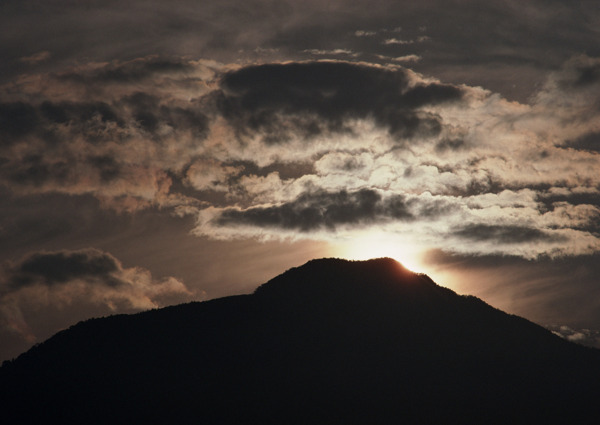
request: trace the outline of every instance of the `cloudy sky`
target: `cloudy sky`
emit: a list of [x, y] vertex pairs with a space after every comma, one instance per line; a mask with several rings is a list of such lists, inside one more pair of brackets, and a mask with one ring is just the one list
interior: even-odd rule
[[573, 340], [595, 343], [600, 327], [600, 10], [595, 0], [500, 0], [344, 1], [204, 0], [144, 1], [4, 0], [0, 6], [0, 269], [0, 360], [11, 358], [59, 330], [87, 318], [248, 292], [278, 273], [316, 257], [368, 258], [388, 255], [460, 293], [476, 295], [492, 305], [549, 327]]

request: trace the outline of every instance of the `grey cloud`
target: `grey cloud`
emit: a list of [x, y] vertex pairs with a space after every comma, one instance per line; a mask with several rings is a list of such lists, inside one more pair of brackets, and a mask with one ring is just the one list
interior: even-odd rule
[[[527, 0], [526, 5], [512, 2], [449, 1], [431, 0], [416, 2], [388, 0], [323, 3], [314, 1], [273, 3], [269, 0], [249, 0], [242, 5], [237, 1], [207, 0], [198, 8], [190, 0], [175, 0], [168, 3], [154, 1], [106, 2], [86, 2], [85, 7], [73, 1], [27, 2], [28, 6], [13, 5], [18, 2], [5, 0], [0, 22], [6, 30], [0, 37], [0, 56], [6, 59], [0, 66], [2, 78], [11, 79], [26, 65], [19, 59], [44, 49], [52, 53], [51, 63], [70, 63], [85, 56], [95, 61], [125, 60], [150, 54], [189, 55], [215, 58], [224, 62], [257, 58], [256, 48], [278, 49], [286, 59], [298, 59], [304, 49], [326, 50], [345, 49], [395, 57], [413, 53], [423, 57], [416, 70], [429, 75], [436, 75], [447, 81], [479, 85], [524, 99], [532, 93], [534, 84], [540, 82], [538, 70], [552, 70], [574, 52], [586, 52], [591, 55], [599, 55], [598, 17], [594, 3], [586, 0], [560, 1]], [[380, 42], [391, 36], [381, 29], [402, 26], [402, 32], [396, 36], [415, 40], [424, 35], [432, 37], [430, 42], [406, 46], [397, 45], [385, 46]], [[110, 78], [130, 78], [140, 71], [109, 74]], [[379, 32], [369, 37], [356, 37], [357, 31]], [[469, 65], [479, 67], [478, 72], [464, 71]]]
[[444, 138], [437, 143], [435, 147], [436, 151], [440, 152], [444, 152], [449, 150], [452, 151], [463, 149], [466, 148], [464, 139], [460, 138]]
[[462, 89], [449, 84], [431, 83], [424, 85], [418, 85], [411, 88], [403, 94], [403, 100], [398, 99], [399, 104], [405, 103], [404, 104], [412, 108], [417, 108], [426, 105], [432, 105], [460, 100], [462, 96]]
[[436, 199], [427, 200], [419, 199], [414, 199], [408, 202], [409, 206], [416, 211], [415, 215], [422, 219], [435, 219], [443, 216], [447, 216], [456, 211], [458, 207], [456, 204], [451, 203], [446, 200]]
[[26, 156], [18, 161], [7, 161], [3, 164], [0, 164], [0, 175], [6, 179], [21, 186], [26, 185], [28, 186], [39, 187], [46, 183], [51, 182], [61, 185], [66, 183], [73, 178], [72, 169], [72, 161], [63, 158], [55, 161], [47, 161], [41, 154], [31, 154]]
[[[67, 250], [30, 253], [20, 260], [0, 265], [0, 331], [3, 341], [12, 338], [16, 347], [24, 350], [35, 342], [46, 338], [77, 320], [117, 313], [129, 313], [190, 300], [194, 294], [179, 280], [169, 277], [158, 280], [154, 279], [148, 270], [139, 267], [125, 268], [111, 253], [89, 248], [81, 250]], [[2, 355], [6, 355], [14, 350], [1, 348]]]
[[278, 206], [249, 208], [245, 210], [227, 209], [216, 219], [216, 223], [221, 226], [242, 225], [249, 225], [261, 227], [272, 227], [284, 229], [293, 229], [306, 232], [322, 229], [333, 230], [340, 226], [347, 225], [360, 225], [379, 221], [394, 220], [409, 221], [415, 219], [409, 210], [404, 195], [394, 195], [385, 199], [376, 190], [364, 189], [356, 192], [348, 192], [344, 190], [337, 192], [331, 192], [321, 191], [304, 193], [292, 201]]
[[157, 137], [156, 132], [161, 125], [165, 125], [177, 131], [191, 131], [195, 137], [202, 139], [206, 136], [209, 125], [209, 118], [201, 111], [202, 107], [196, 103], [192, 103], [186, 108], [179, 106], [173, 106], [162, 104], [160, 98], [152, 94], [138, 91], [121, 99], [119, 103], [127, 106], [131, 111], [131, 117], [138, 126], [151, 135]]
[[133, 119], [139, 124], [141, 128], [148, 132], [155, 132], [159, 124], [159, 118], [156, 112], [160, 107], [159, 104], [160, 99], [158, 97], [142, 92], [137, 92], [129, 96], [126, 96], [122, 101], [133, 109]]
[[[240, 180], [245, 177], [265, 177], [275, 173], [283, 180], [296, 180], [308, 175], [314, 175], [316, 172], [313, 162], [283, 162], [275, 161], [265, 166], [258, 166], [255, 162], [248, 160], [231, 160], [218, 164], [224, 169], [229, 169], [233, 170], [227, 177], [226, 181], [229, 191], [229, 195], [233, 195], [232, 191], [237, 190], [243, 191], [243, 187], [239, 187]], [[231, 202], [226, 203], [231, 204]]]
[[[119, 260], [109, 253], [93, 248], [76, 250], [45, 251], [29, 253], [18, 261], [8, 261], [0, 266], [0, 317], [2, 312], [2, 307], [15, 302], [27, 302], [28, 294], [46, 294], [51, 298], [55, 296], [62, 302], [69, 302], [79, 298], [84, 302], [91, 302], [105, 304], [121, 303], [123, 307], [138, 309], [152, 307], [171, 298], [182, 297], [186, 298], [193, 295], [183, 283], [172, 277], [167, 277], [160, 280], [154, 279], [148, 271], [140, 267], [125, 268]], [[45, 303], [52, 303], [52, 299], [46, 299]], [[83, 292], [79, 289], [83, 286], [87, 289]]]
[[[270, 45], [291, 51], [315, 48], [326, 50], [336, 47], [342, 47], [369, 55], [369, 60], [383, 56], [394, 57], [412, 54], [417, 55], [423, 59], [414, 65], [414, 69], [427, 75], [436, 75], [444, 81], [485, 87], [512, 99], [526, 101], [535, 91], [535, 87], [544, 81], [539, 72], [548, 72], [555, 69], [575, 52], [585, 51], [590, 55], [599, 55], [598, 15], [589, 1], [551, 1], [529, 0], [525, 4], [500, 1], [481, 2], [470, 0], [466, 1], [426, 1], [414, 2], [382, 1], [375, 6], [369, 1], [341, 13], [323, 11], [318, 18], [308, 21], [301, 20], [286, 26], [272, 37]], [[383, 45], [383, 41], [391, 36], [380, 31], [378, 36], [356, 37], [356, 31], [366, 28], [392, 28], [400, 23], [403, 33], [393, 36], [407, 40], [417, 40], [423, 36], [428, 36], [428, 42], [405, 45], [397, 44]]]
[[62, 188], [67, 191], [70, 186], [77, 185], [79, 180], [83, 177], [98, 179], [100, 183], [108, 183], [122, 176], [122, 166], [114, 156], [108, 154], [92, 155], [85, 156], [80, 158], [66, 154], [58, 159], [36, 154], [30, 154], [19, 160], [0, 162], [0, 176], [13, 185], [40, 188], [47, 184], [51, 184], [56, 188]]
[[[160, 155], [144, 149], [151, 157], [135, 157], [127, 154], [133, 149], [140, 150], [144, 145], [157, 144], [159, 149], [168, 149], [163, 142], [166, 138], [179, 145], [180, 152], [184, 153], [190, 143], [202, 143], [209, 131], [209, 119], [194, 102], [185, 106], [162, 104], [158, 97], [142, 93], [136, 93], [109, 103], [102, 101], [44, 101], [38, 104], [21, 102], [0, 104], [0, 164], [0, 176], [6, 184], [49, 190], [71, 191], [73, 187], [85, 190], [102, 192], [102, 184], [114, 181], [121, 178], [126, 179], [134, 186], [139, 184], [135, 179], [136, 169], [148, 169], [147, 173], [159, 173], [151, 170], [154, 161], [163, 159]], [[186, 162], [185, 157], [171, 159], [172, 162]], [[19, 144], [19, 150], [10, 149], [14, 144]], [[164, 166], [170, 167], [168, 161]]]
[[48, 101], [44, 101], [39, 108], [41, 113], [50, 123], [61, 124], [66, 124], [72, 122], [86, 122], [98, 117], [102, 123], [113, 122], [122, 127], [124, 124], [118, 113], [115, 109], [105, 102], [100, 101], [94, 102], [63, 102], [55, 103]]
[[96, 83], [134, 83], [157, 74], [166, 74], [191, 71], [195, 68], [188, 62], [177, 59], [167, 59], [156, 57], [148, 57], [121, 63], [114, 63], [95, 69], [76, 72], [75, 71], [65, 72], [57, 75], [58, 80], [67, 80], [85, 84]]
[[476, 224], [470, 224], [454, 230], [454, 235], [464, 239], [475, 241], [494, 241], [505, 244], [519, 244], [538, 241], [545, 242], [554, 242], [567, 240], [563, 236], [554, 234], [532, 227], [513, 225], [498, 225]]
[[83, 279], [100, 283], [110, 286], [118, 286], [124, 283], [115, 275], [121, 268], [117, 260], [108, 254], [92, 249], [80, 251], [40, 253], [31, 254], [9, 272], [12, 276], [10, 280], [12, 285], [15, 289], [24, 285], [39, 283], [50, 285], [63, 284], [76, 279]]
[[29, 56], [21, 57], [19, 60], [30, 65], [34, 65], [47, 60], [52, 56], [50, 52], [46, 51], [40, 51]]
[[[580, 192], [576, 190], [568, 191], [565, 193], [560, 193], [544, 192], [538, 193], [539, 209], [542, 213], [552, 212], [567, 208], [573, 210], [572, 216], [567, 216], [571, 221], [569, 228], [583, 231], [598, 235], [600, 232], [600, 193], [596, 190], [592, 191], [588, 190]], [[585, 218], [576, 216], [575, 209], [585, 210]], [[577, 218], [583, 221], [578, 222]]]
[[[160, 104], [160, 98], [141, 92], [137, 92], [111, 104], [99, 101], [95, 102], [61, 102], [55, 103], [48, 101], [43, 102], [39, 107], [39, 114], [47, 120], [38, 124], [45, 124], [48, 133], [53, 130], [52, 125], [69, 125], [69, 131], [74, 134], [82, 135], [85, 140], [95, 143], [110, 141], [123, 142], [128, 136], [132, 136], [136, 128], [140, 128], [156, 140], [161, 138], [157, 132], [162, 124], [178, 132], [191, 131], [195, 137], [201, 139], [205, 137], [208, 130], [209, 120], [198, 105], [192, 104], [188, 107], [175, 106]], [[116, 125], [117, 129], [111, 128], [112, 124]], [[35, 110], [33, 106], [28, 105], [30, 109]]]
[[198, 187], [193, 181], [193, 171], [190, 177], [191, 168], [209, 171], [206, 165], [198, 167], [197, 161], [186, 165], [181, 173], [169, 173], [172, 183], [169, 193], [175, 193], [190, 197], [206, 206], [211, 205], [215, 207], [223, 208], [235, 205], [247, 207], [252, 205], [257, 201], [249, 195], [247, 189], [243, 183], [244, 178], [262, 178], [276, 175], [277, 179], [294, 181], [304, 176], [315, 175], [314, 162], [283, 162], [275, 161], [265, 166], [259, 166], [255, 162], [247, 160], [232, 160], [220, 163], [216, 161], [207, 163], [223, 171], [220, 181], [212, 181], [213, 186]]
[[112, 181], [120, 176], [121, 172], [121, 167], [118, 163], [114, 157], [107, 155], [99, 155], [95, 156], [89, 156], [86, 161], [93, 167], [97, 169], [100, 177], [101, 181], [106, 182]]
[[558, 82], [562, 89], [566, 89], [573, 88], [583, 90], [588, 89], [592, 86], [600, 82], [600, 60], [583, 55], [572, 58], [566, 65], [561, 76], [559, 77]]
[[30, 104], [23, 102], [12, 102], [10, 103], [0, 103], [0, 146], [10, 144], [19, 139], [35, 131], [39, 123], [39, 117], [35, 108]]
[[600, 192], [597, 191], [583, 192], [572, 191], [570, 190], [565, 193], [539, 192], [538, 195], [538, 200], [545, 206], [544, 211], [552, 211], [558, 205], [562, 203], [567, 203], [571, 205], [589, 205], [600, 206]]
[[409, 74], [401, 69], [388, 69], [368, 65], [343, 62], [306, 62], [307, 63], [272, 64], [247, 67], [225, 74], [221, 81], [222, 92], [213, 95], [218, 108], [225, 118], [241, 133], [249, 131], [267, 133], [267, 141], [278, 142], [289, 138], [291, 132], [299, 132], [307, 137], [325, 132], [337, 132], [352, 131], [347, 120], [356, 119], [371, 119], [397, 137], [411, 137], [415, 135], [434, 136], [442, 130], [441, 118], [419, 109], [424, 106], [460, 100], [463, 95], [462, 90], [454, 86], [437, 83], [420, 84], [411, 87]]
[[315, 174], [314, 163], [310, 162], [274, 162], [264, 167], [260, 167], [252, 161], [232, 161], [223, 165], [237, 167], [239, 166], [243, 168], [241, 175], [247, 175], [266, 176], [274, 172], [275, 172], [279, 175], [281, 179], [297, 179], [306, 175]]
[[575, 86], [583, 88], [598, 83], [600, 80], [600, 63], [592, 65], [578, 68], [579, 74], [577, 78], [574, 83]]
[[592, 132], [581, 135], [573, 140], [566, 141], [562, 147], [568, 147], [573, 149], [600, 153], [600, 132]]
[[600, 331], [588, 329], [574, 329], [565, 325], [547, 325], [546, 327], [555, 334], [572, 342], [597, 348], [600, 348]]
[[88, 136], [87, 140], [96, 141], [103, 140], [99, 135], [102, 128], [113, 123], [123, 128], [124, 122], [119, 113], [115, 108], [103, 101], [87, 102], [58, 102], [44, 101], [39, 104], [22, 102], [0, 103], [0, 147], [4, 144], [12, 144], [25, 140], [29, 137], [34, 136], [52, 144], [58, 143], [60, 137], [56, 132], [56, 127], [70, 125], [70, 132]]
[[161, 106], [161, 116], [165, 123], [169, 126], [176, 129], [184, 129], [191, 130], [196, 138], [197, 143], [198, 142], [207, 135], [209, 121], [206, 116], [196, 108], [168, 107]]

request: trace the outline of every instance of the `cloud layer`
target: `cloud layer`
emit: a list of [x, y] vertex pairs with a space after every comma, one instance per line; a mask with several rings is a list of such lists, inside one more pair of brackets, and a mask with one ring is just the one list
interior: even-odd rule
[[195, 234], [220, 239], [255, 237], [266, 239], [304, 238], [335, 241], [371, 227], [387, 231], [403, 240], [427, 248], [440, 246], [461, 253], [499, 253], [526, 257], [588, 254], [599, 250], [599, 157], [594, 145], [598, 132], [599, 59], [578, 55], [552, 74], [530, 104], [513, 103], [480, 88], [446, 84], [398, 66], [339, 61], [294, 62], [230, 67], [212, 62], [148, 57], [125, 62], [94, 63], [53, 74], [39, 74], [2, 87], [2, 144], [0, 148], [0, 181], [13, 196], [50, 193], [96, 196], [106, 208], [129, 213], [148, 208], [166, 208], [176, 214], [197, 216]]

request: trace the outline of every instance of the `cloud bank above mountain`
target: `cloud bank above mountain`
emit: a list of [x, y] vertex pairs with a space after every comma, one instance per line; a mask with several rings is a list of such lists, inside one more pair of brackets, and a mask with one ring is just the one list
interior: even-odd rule
[[228, 67], [214, 62], [148, 57], [125, 62], [87, 64], [56, 74], [43, 74], [3, 86], [0, 180], [13, 196], [59, 192], [72, 195], [93, 195], [107, 208], [130, 213], [147, 208], [166, 208], [175, 214], [196, 216], [195, 234], [218, 239], [241, 238], [334, 240], [351, 237], [354, 231], [376, 226], [422, 247], [433, 247], [444, 239], [446, 249], [461, 253], [501, 253], [527, 257], [589, 254], [598, 250], [599, 189], [597, 152], [588, 146], [600, 129], [595, 112], [600, 99], [599, 59], [578, 55], [550, 76], [531, 104], [514, 103], [481, 88], [447, 84], [399, 66], [330, 60]]

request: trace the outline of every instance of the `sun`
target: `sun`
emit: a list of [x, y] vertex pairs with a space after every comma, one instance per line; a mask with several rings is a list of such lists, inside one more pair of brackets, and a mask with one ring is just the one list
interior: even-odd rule
[[362, 235], [348, 240], [336, 246], [336, 255], [351, 260], [365, 260], [382, 257], [389, 257], [395, 259], [408, 269], [414, 272], [423, 272], [422, 253], [421, 249], [413, 244], [402, 241], [392, 235], [382, 233], [378, 234]]

